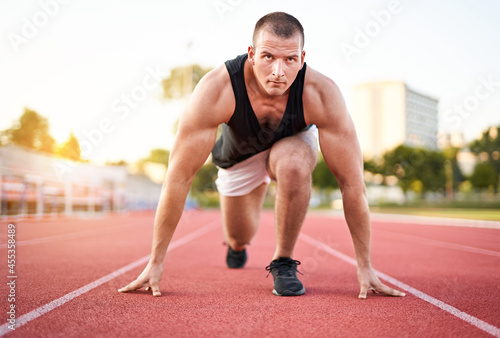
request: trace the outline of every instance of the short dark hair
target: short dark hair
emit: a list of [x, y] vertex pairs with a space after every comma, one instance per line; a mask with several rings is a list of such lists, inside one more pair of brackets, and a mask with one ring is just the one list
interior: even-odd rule
[[254, 31], [253, 36], [252, 42], [255, 48], [257, 37], [260, 31], [263, 27], [270, 28], [271, 31], [277, 36], [285, 38], [289, 38], [298, 32], [301, 36], [302, 40], [301, 45], [301, 50], [304, 45], [304, 30], [300, 22], [296, 18], [289, 14], [282, 12], [274, 12], [268, 14], [264, 16], [256, 23]]

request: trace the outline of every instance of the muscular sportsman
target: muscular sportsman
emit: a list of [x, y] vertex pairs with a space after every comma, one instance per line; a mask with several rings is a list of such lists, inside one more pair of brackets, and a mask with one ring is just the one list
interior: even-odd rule
[[[166, 252], [182, 213], [185, 201], [194, 176], [212, 152], [213, 161], [219, 168], [217, 184], [220, 195], [224, 235], [228, 245], [227, 264], [229, 268], [243, 268], [247, 258], [246, 248], [258, 229], [262, 206], [268, 184], [273, 179], [277, 185], [275, 217], [276, 248], [268, 269], [274, 278], [274, 294], [280, 296], [297, 296], [305, 293], [305, 288], [297, 277], [297, 265], [301, 263], [294, 259], [294, 248], [307, 212], [311, 191], [311, 175], [317, 160], [317, 143], [330, 170], [337, 178], [342, 194], [345, 216], [353, 241], [357, 262], [357, 275], [360, 286], [359, 298], [365, 299], [368, 291], [394, 296], [404, 296], [404, 294], [381, 283], [373, 270], [370, 258], [370, 217], [363, 177], [363, 162], [354, 126], [337, 85], [330, 79], [305, 64], [304, 35], [302, 26], [297, 19], [287, 13], [275, 12], [262, 17], [255, 26], [252, 45], [248, 47], [248, 53], [229, 61], [208, 73], [198, 84], [181, 118], [155, 218], [151, 258], [144, 270], [136, 280], [118, 291], [125, 292], [145, 288], [152, 291], [153, 296], [161, 296], [159, 287]], [[217, 141], [217, 128], [222, 123], [223, 135]]]

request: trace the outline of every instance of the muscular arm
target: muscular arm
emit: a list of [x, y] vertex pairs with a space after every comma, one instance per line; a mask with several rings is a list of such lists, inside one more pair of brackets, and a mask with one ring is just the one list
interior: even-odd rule
[[218, 125], [228, 120], [234, 109], [234, 99], [232, 95], [230, 80], [225, 68], [219, 67], [202, 79], [193, 94], [180, 120], [178, 132], [171, 153], [166, 177], [164, 182], [155, 217], [151, 258], [145, 269], [136, 280], [118, 291], [125, 292], [145, 287], [152, 290], [154, 296], [160, 296], [159, 283], [161, 279], [164, 259], [169, 245], [183, 211], [184, 205], [194, 176], [207, 159], [215, 143]]
[[178, 134], [174, 143], [171, 154], [167, 174], [164, 182], [155, 217], [154, 226], [154, 231], [151, 258], [155, 263], [162, 263], [167, 249], [183, 210], [187, 195], [194, 176], [206, 160], [214, 144], [217, 130], [217, 125], [213, 125], [199, 116], [207, 112], [192, 106], [186, 110], [179, 125]]
[[317, 125], [319, 132], [319, 141], [321, 150], [326, 163], [331, 171], [337, 178], [342, 194], [345, 216], [352, 238], [355, 250], [358, 268], [358, 279], [360, 283], [360, 291], [359, 298], [365, 298], [368, 290], [395, 296], [405, 295], [388, 287], [381, 283], [375, 274], [371, 265], [370, 248], [371, 229], [370, 216], [363, 176], [363, 161], [353, 122], [347, 111], [343, 98], [338, 88], [333, 81], [312, 70], [308, 70], [312, 78], [310, 89], [304, 92], [304, 105], [307, 123], [313, 123]]
[[353, 123], [336, 88], [329, 94], [333, 96], [327, 100], [331, 101], [325, 109], [325, 115], [332, 115], [332, 117], [321, 121], [318, 126], [320, 147], [326, 163], [331, 171], [337, 178], [342, 195], [345, 215], [354, 244], [358, 266], [370, 266], [370, 218], [363, 178], [363, 162]]

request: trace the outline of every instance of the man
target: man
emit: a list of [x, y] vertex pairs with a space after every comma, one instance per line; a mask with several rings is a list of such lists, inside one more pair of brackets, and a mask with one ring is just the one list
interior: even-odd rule
[[[305, 293], [305, 288], [296, 276], [298, 261], [293, 259], [294, 248], [307, 210], [311, 191], [311, 175], [316, 163], [318, 134], [320, 147], [327, 165], [338, 180], [342, 193], [346, 220], [352, 236], [358, 265], [357, 272], [360, 288], [359, 298], [366, 298], [368, 290], [392, 296], [405, 296], [402, 292], [392, 289], [381, 283], [375, 274], [370, 261], [370, 218], [363, 178], [363, 162], [354, 127], [338, 88], [332, 80], [305, 65], [304, 34], [300, 22], [292, 16], [281, 12], [267, 14], [257, 22], [253, 37], [253, 45], [248, 47], [248, 54], [242, 55], [211, 71], [198, 84], [181, 118], [177, 135], [171, 152], [168, 170], [160, 198], [154, 224], [154, 236], [150, 261], [137, 279], [118, 292], [126, 292], [145, 287], [156, 296], [161, 296], [159, 288], [165, 254], [183, 210], [184, 203], [194, 176], [212, 151], [214, 163], [220, 168], [217, 183], [220, 195], [224, 234], [228, 245], [227, 266], [233, 268], [242, 268], [247, 260], [246, 247], [256, 233], [267, 186], [271, 179], [277, 181], [277, 189], [275, 213], [276, 248], [273, 259], [267, 268], [274, 277], [274, 294], [281, 296], [297, 296]], [[223, 136], [216, 143], [217, 127], [223, 123]]]

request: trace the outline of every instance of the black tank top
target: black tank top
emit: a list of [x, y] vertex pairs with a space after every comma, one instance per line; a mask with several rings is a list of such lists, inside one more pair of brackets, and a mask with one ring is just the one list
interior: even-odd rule
[[253, 110], [247, 93], [244, 76], [244, 66], [249, 54], [244, 54], [225, 62], [226, 67], [230, 76], [236, 103], [234, 112], [230, 120], [222, 125], [222, 135], [217, 141], [212, 151], [212, 161], [218, 166], [226, 169], [258, 153], [271, 148], [274, 143], [281, 139], [298, 133], [308, 127], [305, 122], [303, 108], [302, 97], [306, 65], [299, 71], [295, 81], [291, 84], [287, 105], [282, 120], [276, 130], [272, 131], [266, 128], [262, 128]]

